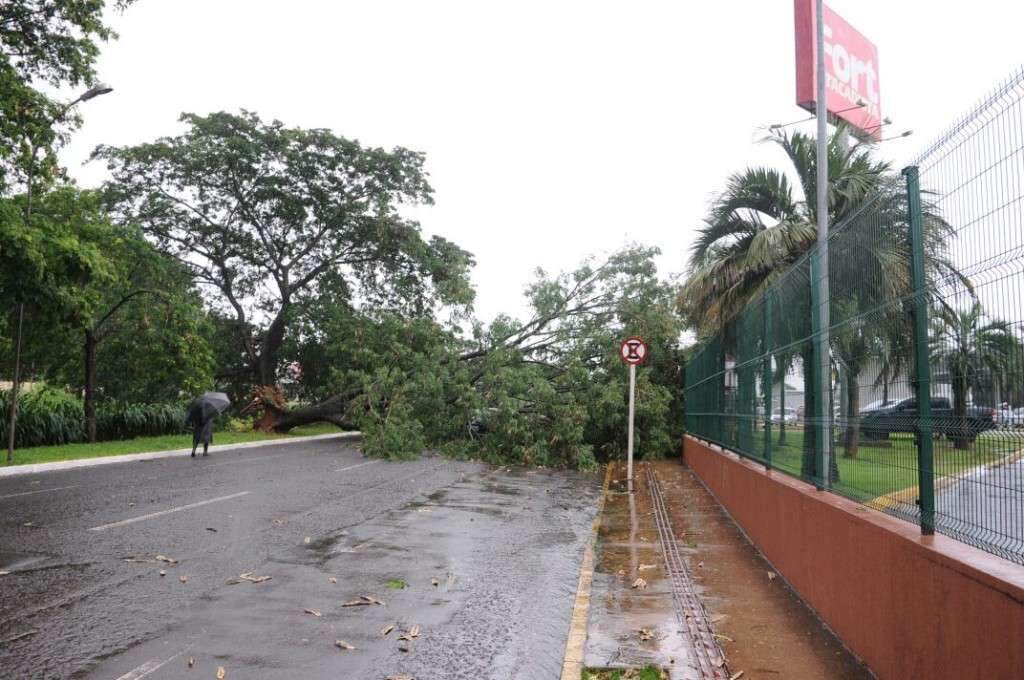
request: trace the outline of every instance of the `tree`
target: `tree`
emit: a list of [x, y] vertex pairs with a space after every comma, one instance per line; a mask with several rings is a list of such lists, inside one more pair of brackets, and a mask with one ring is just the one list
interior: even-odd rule
[[[42, 170], [56, 168], [52, 146], [66, 134], [66, 130], [55, 123], [60, 105], [34, 87], [34, 83], [45, 83], [53, 87], [91, 85], [96, 81], [95, 63], [99, 53], [99, 44], [117, 36], [104, 22], [105, 1], [101, 0], [16, 0], [0, 4], [0, 194], [7, 188], [12, 171], [25, 169], [26, 139], [32, 139], [32, 144], [48, 150]], [[119, 0], [113, 4], [119, 11], [131, 4], [134, 0]], [[72, 118], [61, 121], [75, 127], [78, 121]]]
[[[599, 261], [590, 259], [572, 272], [554, 275], [539, 271], [527, 294], [532, 314], [526, 321], [501, 316], [487, 326], [476, 324], [471, 338], [429, 319], [350, 309], [323, 298], [305, 308], [292, 356], [301, 366], [302, 394], [318, 403], [313, 407], [281, 413], [276, 423], [281, 429], [330, 416], [333, 423], [356, 425], [364, 434], [368, 452], [395, 457], [417, 454], [425, 446], [443, 448], [454, 454], [504, 462], [588, 467], [597, 458], [621, 456], [625, 444], [626, 370], [617, 355], [620, 340], [629, 333], [642, 335], [651, 343], [651, 363], [638, 370], [638, 450], [649, 456], [669, 455], [677, 445], [682, 423], [678, 342], [682, 321], [673, 312], [675, 290], [657, 277], [653, 261], [656, 250], [632, 246]], [[470, 423], [476, 421], [485, 432], [471, 435]], [[333, 404], [336, 416], [323, 412], [324, 404]]]
[[975, 301], [967, 310], [958, 310], [942, 303], [936, 311], [930, 346], [931, 356], [943, 365], [949, 373], [953, 394], [953, 415], [958, 432], [951, 436], [956, 449], [967, 449], [973, 438], [966, 417], [968, 391], [979, 384], [982, 371], [1004, 372], [1012, 357], [1006, 352], [1013, 344], [1013, 334], [1008, 322], [996, 319], [985, 322], [985, 314], [981, 304]]
[[413, 315], [430, 315], [438, 305], [468, 306], [473, 299], [467, 276], [473, 261], [470, 254], [439, 236], [424, 241], [417, 224], [400, 216], [401, 203], [431, 202], [432, 192], [423, 169], [424, 155], [398, 147], [390, 151], [366, 147], [323, 129], [288, 128], [279, 122], [265, 123], [254, 113], [202, 115], [184, 114], [186, 133], [133, 147], [99, 147], [93, 157], [105, 159], [114, 179], [105, 186], [108, 203], [123, 223], [138, 223], [163, 252], [181, 261], [209, 294], [207, 299], [218, 314], [232, 316], [246, 359], [246, 370], [257, 385], [277, 384], [281, 350], [302, 300], [326, 287], [334, 291], [341, 303], [385, 308]]
[[[90, 441], [95, 441], [97, 389], [105, 385], [107, 397], [130, 396], [149, 402], [157, 395], [131, 387], [143, 383], [153, 386], [168, 378], [177, 383], [171, 396], [177, 398], [179, 389], [209, 383], [210, 357], [201, 336], [188, 327], [197, 323], [198, 299], [192, 295], [190, 281], [177, 263], [160, 255], [136, 229], [117, 227], [109, 222], [95, 193], [64, 186], [40, 196], [32, 219], [37, 228], [17, 232], [38, 245], [34, 262], [41, 275], [18, 277], [16, 283], [35, 290], [29, 308], [38, 328], [27, 337], [27, 354], [37, 373], [61, 385], [82, 385], [84, 397], [85, 431]], [[112, 353], [98, 354], [109, 340], [117, 346]], [[16, 267], [13, 249], [3, 259]], [[130, 362], [133, 355], [140, 361]]]

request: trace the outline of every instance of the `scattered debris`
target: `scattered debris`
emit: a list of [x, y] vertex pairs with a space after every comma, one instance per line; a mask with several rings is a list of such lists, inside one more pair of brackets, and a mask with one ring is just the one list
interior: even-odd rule
[[304, 544], [310, 544], [311, 542], [311, 537], [307, 536], [304, 539]]
[[321, 617], [322, 615], [320, 611], [319, 610], [306, 608], [303, 611], [308, 614], [312, 615], [316, 617]]
[[188, 579], [189, 578], [185, 575], [183, 575], [179, 577], [180, 582], [183, 584], [187, 583]]
[[738, 680], [744, 675], [744, 671], [741, 670], [734, 674], [730, 677], [730, 680]]
[[283, 525], [285, 522], [285, 520], [279, 519], [273, 519], [271, 524], [278, 525]]
[[206, 531], [217, 533], [217, 529], [212, 527], [206, 527]]
[[697, 565], [698, 568], [702, 568], [704, 567], [704, 563], [703, 561], [699, 561]]
[[187, 667], [190, 668], [194, 667], [195, 663], [195, 660], [193, 656], [189, 656], [187, 660]]
[[648, 641], [654, 638], [655, 635], [653, 630], [645, 628], [640, 628], [638, 634], [640, 641]]
[[0, 576], [5, 576], [10, 574], [12, 572], [8, 571], [0, 571]]
[[644, 571], [657, 568], [657, 564], [640, 564], [639, 569], [639, 571]]
[[231, 579], [226, 580], [225, 585], [231, 586], [232, 585], [236, 585], [242, 583], [242, 581], [236, 578], [231, 578]]
[[346, 650], [353, 650], [356, 648], [344, 640], [339, 639], [335, 641], [335, 645], [341, 649]]
[[411, 644], [406, 641], [401, 641], [398, 645], [398, 650], [402, 652], [409, 652], [411, 649]]
[[329, 582], [333, 584], [336, 584], [337, 582], [337, 578], [333, 576], [329, 576], [328, 579]]
[[419, 636], [420, 629], [418, 625], [414, 625], [405, 633], [398, 637], [398, 640], [411, 641]]
[[23, 523], [24, 528], [25, 527], [30, 527], [34, 526], [34, 523], [30, 521]]
[[717, 640], [723, 640], [729, 642], [733, 642], [735, 641], [731, 638], [727, 636], [715, 633], [712, 633], [713, 637]]
[[385, 587], [396, 590], [402, 590], [407, 588], [408, 584], [405, 580], [401, 579], [392, 579], [385, 582]]
[[256, 576], [251, 572], [246, 572], [241, 574], [240, 574], [238, 578], [243, 581], [246, 581], [252, 583], [260, 583], [271, 580], [273, 578], [267, 575], [261, 576]]
[[166, 571], [164, 570], [160, 570], [159, 572], [159, 576], [162, 577], [166, 576]]
[[172, 558], [162, 555], [156, 555], [155, 560], [167, 563], [173, 565], [178, 563], [177, 559]]
[[415, 680], [414, 676], [408, 675], [398, 675], [396, 676], [390, 676], [385, 679], [387, 680]]
[[384, 637], [388, 636], [396, 627], [397, 624], [392, 623], [383, 627], [380, 632], [381, 636]]
[[437, 587], [439, 586], [439, 582], [436, 578], [432, 578], [431, 581], [432, 586]]
[[217, 680], [223, 680], [226, 676], [226, 672], [225, 667], [221, 666], [217, 668], [216, 675]]
[[132, 556], [128, 556], [130, 557], [123, 558], [123, 561], [130, 563], [153, 563], [157, 560], [153, 560]]
[[647, 586], [647, 582], [642, 578], [638, 578], [632, 582], [631, 588], [636, 589], [645, 589]]
[[768, 570], [767, 574], [769, 581], [769, 582], [773, 582], [777, 577], [777, 573]]

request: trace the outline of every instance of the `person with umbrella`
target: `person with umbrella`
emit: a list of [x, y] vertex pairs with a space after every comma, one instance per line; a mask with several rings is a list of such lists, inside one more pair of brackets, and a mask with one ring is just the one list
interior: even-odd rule
[[208, 456], [208, 447], [212, 443], [213, 423], [216, 417], [230, 405], [230, 400], [225, 393], [218, 392], [206, 392], [192, 401], [187, 410], [186, 424], [193, 429], [193, 445], [191, 457], [195, 457], [198, 446], [201, 442], [203, 446], [203, 456]]

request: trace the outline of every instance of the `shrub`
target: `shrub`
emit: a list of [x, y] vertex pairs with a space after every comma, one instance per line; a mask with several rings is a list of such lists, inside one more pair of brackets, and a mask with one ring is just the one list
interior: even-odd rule
[[[47, 386], [39, 386], [20, 394], [15, 444], [19, 448], [63, 444], [86, 441], [82, 400], [67, 392]], [[185, 404], [136, 404], [108, 401], [97, 405], [97, 440], [104, 441], [173, 434], [184, 432]], [[0, 441], [6, 443], [10, 397], [10, 391], [2, 391], [0, 395]]]

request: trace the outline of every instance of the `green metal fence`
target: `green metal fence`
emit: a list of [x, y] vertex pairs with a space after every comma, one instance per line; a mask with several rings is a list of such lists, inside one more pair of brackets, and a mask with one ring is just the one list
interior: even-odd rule
[[[830, 326], [828, 330], [831, 392], [817, 402], [812, 324], [812, 256], [810, 251], [700, 345], [685, 367], [686, 425], [690, 434], [859, 502], [920, 525], [924, 533], [937, 531], [1024, 565], [1024, 247], [1024, 70], [1019, 70], [900, 173], [882, 183], [879, 190], [829, 232]], [[831, 442], [832, 457], [821, 457], [818, 442]]]

